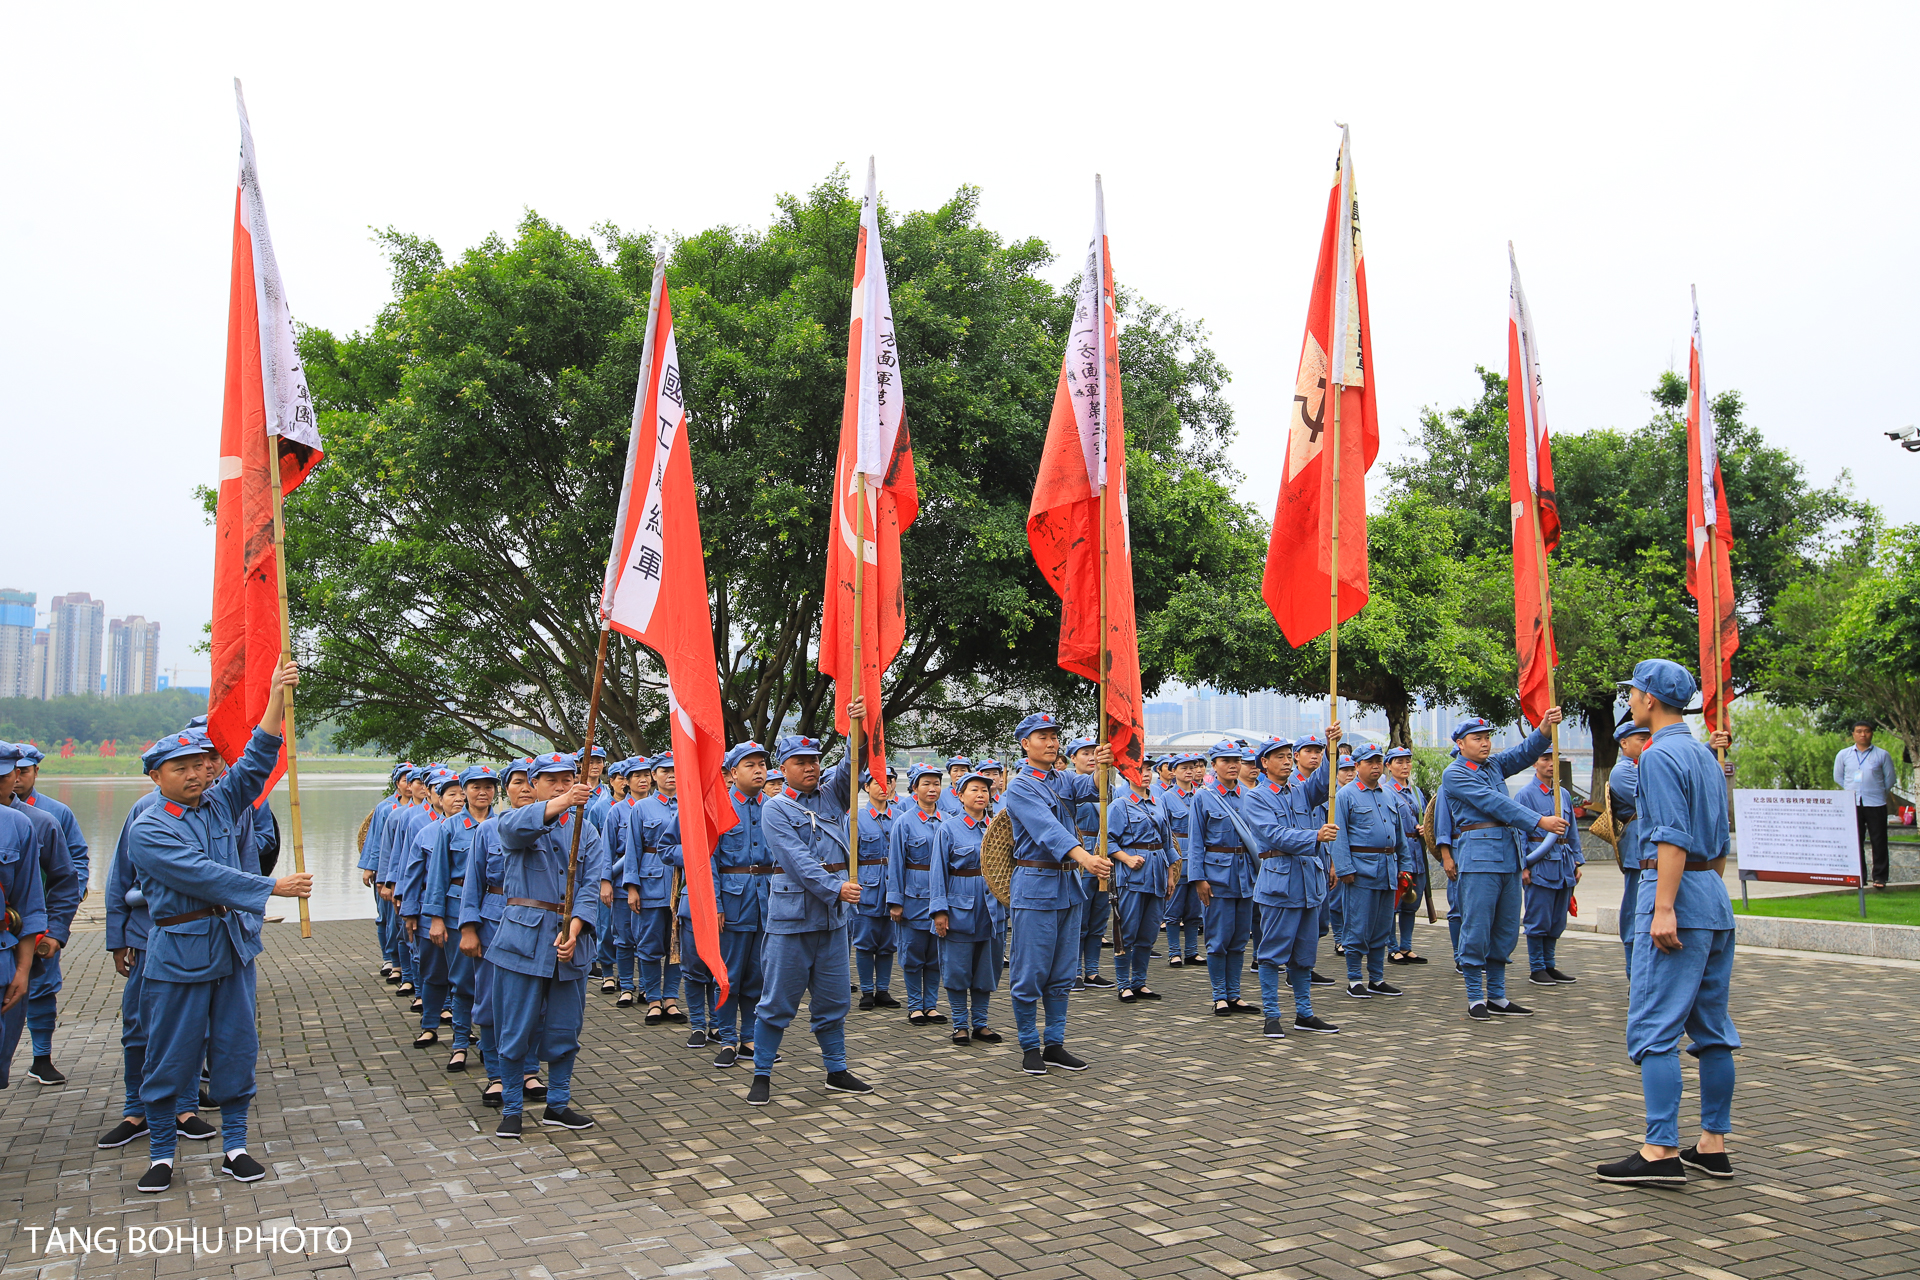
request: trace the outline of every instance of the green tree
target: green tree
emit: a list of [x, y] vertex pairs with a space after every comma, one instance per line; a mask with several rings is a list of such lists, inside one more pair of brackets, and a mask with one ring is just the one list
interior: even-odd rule
[[[301, 341], [329, 443], [329, 461], [289, 502], [293, 607], [314, 671], [305, 699], [337, 725], [336, 740], [433, 754], [467, 747], [510, 750], [509, 729], [565, 744], [581, 734], [596, 637], [593, 609], [611, 529], [655, 253], [664, 251], [688, 400], [724, 700], [732, 738], [831, 729], [830, 687], [814, 665], [859, 210], [840, 171], [802, 197], [783, 197], [766, 229], [716, 228], [668, 244], [604, 227], [599, 245], [528, 214], [511, 244], [495, 236], [449, 263], [431, 242], [386, 232], [396, 294], [368, 331], [344, 339], [313, 329]], [[909, 590], [906, 646], [885, 683], [885, 711], [895, 743], [969, 748], [997, 740], [1033, 702], [1090, 713], [1091, 693], [1054, 666], [1058, 603], [1031, 563], [1023, 528], [1074, 295], [1037, 277], [1052, 255], [1040, 240], [1006, 241], [978, 223], [978, 191], [964, 187], [941, 208], [899, 215], [880, 209], [922, 509], [902, 544]], [[1150, 620], [1188, 572], [1221, 573], [1238, 550], [1243, 512], [1231, 500], [1222, 452], [1232, 432], [1222, 370], [1200, 326], [1131, 294], [1121, 299], [1137, 611]], [[649, 653], [615, 638], [603, 707], [620, 750], [663, 738], [662, 674]], [[1170, 668], [1166, 654], [1142, 654], [1149, 691]]]
[[1735, 787], [1758, 789], [1807, 790], [1833, 789], [1832, 767], [1835, 756], [1849, 741], [1845, 734], [1823, 727], [1816, 715], [1805, 708], [1776, 706], [1760, 698], [1746, 698], [1733, 705], [1733, 712]]
[[122, 755], [137, 751], [163, 734], [181, 729], [188, 720], [207, 711], [206, 696], [183, 689], [172, 689], [114, 699], [77, 695], [50, 700], [28, 699], [0, 699], [0, 739], [32, 742], [44, 749], [72, 738], [78, 743], [94, 743], [109, 739], [117, 741]]

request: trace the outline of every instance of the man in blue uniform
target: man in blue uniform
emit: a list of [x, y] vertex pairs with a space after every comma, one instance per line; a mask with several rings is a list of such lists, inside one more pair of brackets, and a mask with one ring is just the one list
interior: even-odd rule
[[[1684, 722], [1684, 709], [1698, 690], [1692, 675], [1671, 660], [1655, 659], [1638, 663], [1630, 681], [1629, 709], [1636, 723], [1653, 731], [1638, 763], [1638, 822], [1655, 856], [1642, 862], [1626, 1037], [1629, 1056], [1640, 1068], [1646, 1116], [1645, 1143], [1626, 1159], [1597, 1167], [1601, 1180], [1642, 1185], [1684, 1185], [1689, 1167], [1716, 1179], [1734, 1176], [1726, 1146], [1736, 1074], [1732, 1054], [1741, 1042], [1727, 1009], [1735, 946], [1734, 921], [1722, 874], [1730, 844], [1723, 772], [1711, 751], [1692, 737]], [[1678, 1118], [1682, 1079], [1679, 1057], [1683, 1034], [1699, 1064], [1702, 1132], [1694, 1148], [1679, 1149]]]
[[622, 796], [611, 804], [602, 832], [612, 879], [602, 885], [603, 904], [611, 904], [608, 925], [615, 959], [611, 969], [602, 966], [602, 992], [617, 990], [616, 1008], [631, 1008], [637, 1001], [636, 957], [638, 915], [625, 904], [622, 888], [616, 882], [626, 864], [629, 837], [634, 828], [633, 810], [651, 791], [651, 758], [631, 757], [621, 763], [621, 777], [625, 784]]
[[[44, 939], [39, 948], [28, 995], [27, 1024], [32, 1044], [33, 1062], [28, 1075], [40, 1084], [63, 1084], [66, 1077], [55, 1068], [51, 1058], [52, 1039], [57, 1020], [57, 995], [62, 988], [61, 951], [75, 911], [87, 895], [90, 878], [89, 846], [70, 807], [55, 798], [37, 793], [36, 784], [42, 753], [30, 743], [14, 744], [21, 754], [15, 774], [15, 802], [52, 818], [59, 830], [77, 882], [78, 897], [58, 925], [59, 944]], [[50, 912], [50, 933], [55, 922]]]
[[682, 975], [680, 962], [671, 959], [678, 875], [669, 856], [677, 856], [679, 837], [677, 790], [673, 753], [669, 750], [653, 758], [650, 768], [654, 791], [632, 807], [624, 840], [625, 870], [619, 882], [634, 918], [635, 953], [640, 985], [649, 1004], [643, 1022], [651, 1027], [667, 1021], [684, 1023], [689, 1020], [678, 1004]]
[[45, 933], [37, 939], [32, 960], [25, 1016], [33, 1043], [33, 1057], [28, 1077], [42, 1085], [63, 1084], [66, 1078], [51, 1063], [50, 1046], [55, 997], [60, 985], [60, 955], [70, 935], [72, 921], [85, 892], [87, 874], [84, 857], [77, 867], [71, 856], [62, 825], [49, 806], [28, 804], [25, 799], [36, 770], [19, 744], [5, 744], [13, 749], [16, 764], [0, 781], [0, 802], [26, 818], [33, 828], [35, 857], [43, 882], [47, 924]]
[[392, 906], [376, 884], [379, 854], [384, 841], [385, 826], [395, 811], [406, 805], [409, 785], [404, 778], [412, 766], [409, 762], [397, 763], [390, 774], [389, 784], [393, 792], [376, 803], [369, 817], [357, 864], [363, 885], [373, 887], [376, 917], [376, 934], [382, 953], [380, 976], [394, 986], [401, 982], [397, 948], [393, 939]]
[[[1043, 1076], [1051, 1065], [1071, 1071], [1087, 1070], [1088, 1064], [1064, 1048], [1068, 994], [1080, 962], [1081, 916], [1087, 900], [1075, 869], [1097, 876], [1110, 876], [1113, 863], [1081, 847], [1073, 807], [1099, 795], [1093, 775], [1056, 772], [1060, 754], [1060, 726], [1050, 713], [1032, 713], [1019, 722], [1016, 733], [1025, 761], [1010, 780], [1004, 799], [1014, 835], [1014, 866], [1011, 878], [1011, 954], [1010, 995], [1023, 1054], [1022, 1071]], [[1104, 742], [1094, 750], [1096, 768], [1111, 768], [1112, 749]], [[1044, 1029], [1038, 1021], [1044, 1004]]]
[[[1328, 742], [1338, 743], [1340, 734], [1336, 725], [1328, 735], [1306, 734], [1295, 739], [1293, 745], [1294, 768], [1289, 781], [1289, 797], [1295, 828], [1315, 828], [1330, 823], [1329, 801], [1337, 786], [1334, 766], [1330, 763], [1324, 772], [1320, 766], [1328, 760]], [[1321, 859], [1328, 890], [1321, 900], [1318, 917], [1318, 932], [1321, 937], [1333, 936], [1336, 952], [1341, 950], [1344, 935], [1341, 912], [1341, 898], [1334, 875], [1330, 844], [1321, 844]], [[1334, 985], [1334, 980], [1320, 975], [1315, 971], [1310, 976], [1310, 986]]]
[[947, 777], [947, 785], [943, 787], [936, 806], [942, 814], [957, 814], [963, 811], [956, 788], [960, 779], [972, 771], [973, 766], [970, 758], [961, 756], [953, 756], [946, 761]]
[[[1541, 815], [1510, 798], [1504, 780], [1531, 767], [1550, 744], [1544, 724], [1519, 745], [1495, 755], [1492, 745], [1493, 724], [1474, 717], [1455, 726], [1452, 736], [1459, 753], [1442, 774], [1456, 834], [1453, 856], [1459, 870], [1462, 911], [1460, 955], [1470, 1019], [1483, 1022], [1497, 1016], [1527, 1016], [1533, 1011], [1506, 998], [1506, 964], [1518, 937], [1521, 909], [1521, 856], [1526, 834], [1536, 828], [1563, 835], [1570, 827], [1567, 819]], [[1559, 724], [1561, 711], [1555, 706], [1546, 711], [1545, 724]]]
[[1650, 738], [1650, 729], [1636, 724], [1630, 712], [1623, 716], [1614, 731], [1621, 759], [1617, 762], [1608, 779], [1609, 805], [1615, 832], [1616, 860], [1623, 877], [1623, 891], [1618, 918], [1618, 930], [1622, 942], [1627, 975], [1631, 982], [1634, 935], [1633, 925], [1637, 905], [1640, 861], [1657, 858], [1656, 851], [1638, 838], [1645, 827], [1637, 822], [1638, 771], [1637, 763]]
[[[521, 1138], [524, 1076], [538, 1058], [551, 1064], [542, 1125], [581, 1131], [595, 1122], [570, 1106], [572, 1076], [584, 1014], [586, 974], [597, 916], [599, 882], [608, 877], [604, 842], [588, 823], [574, 827], [593, 790], [578, 778], [575, 755], [549, 752], [531, 764], [532, 801], [492, 821], [492, 839], [503, 855], [504, 912], [486, 954], [493, 964], [493, 1007], [503, 1089], [501, 1117], [495, 1137]], [[571, 902], [566, 897], [569, 863], [577, 838], [578, 860]]]
[[750, 1037], [744, 1048], [750, 1053], [754, 1017], [763, 988], [763, 952], [771, 875], [776, 869], [766, 849], [762, 825], [769, 754], [763, 745], [748, 740], [730, 748], [723, 760], [736, 824], [720, 837], [713, 859], [716, 899], [721, 920], [720, 948], [729, 976], [728, 1001], [712, 1010], [708, 1039], [719, 1044], [712, 1066], [718, 1069], [734, 1068], [742, 1052], [741, 1031]]
[[[10, 806], [0, 805], [0, 917], [0, 980], [5, 994], [0, 1000], [0, 1090], [9, 1084], [11, 1063], [24, 1025], [35, 943], [48, 928], [45, 893], [34, 823]], [[0, 787], [9, 788], [20, 757], [15, 745], [0, 741]]]
[[[469, 855], [468, 877], [459, 894], [460, 951], [472, 964], [474, 995], [471, 1014], [486, 1076], [480, 1095], [484, 1106], [500, 1108], [504, 1094], [493, 1006], [494, 966], [488, 952], [505, 911], [505, 856], [497, 844], [494, 821], [478, 826]], [[530, 756], [509, 762], [500, 773], [508, 811], [529, 804], [533, 792], [528, 780], [534, 760]], [[544, 1101], [547, 1091], [536, 1075], [536, 1062], [527, 1064], [522, 1080], [522, 1096], [525, 1101]]]
[[1364, 743], [1351, 755], [1357, 776], [1336, 792], [1332, 820], [1338, 831], [1330, 846], [1345, 898], [1343, 916], [1346, 929], [1347, 994], [1354, 999], [1402, 995], [1401, 990], [1384, 981], [1385, 955], [1393, 933], [1396, 899], [1412, 883], [1413, 860], [1408, 851], [1400, 802], [1380, 787], [1385, 764], [1383, 750], [1373, 743]]
[[1176, 881], [1165, 908], [1168, 966], [1177, 968], [1201, 962], [1203, 911], [1194, 882], [1186, 878], [1185, 867], [1190, 844], [1189, 833], [1192, 799], [1200, 784], [1205, 765], [1203, 757], [1196, 753], [1184, 753], [1170, 758], [1176, 784], [1161, 794], [1159, 800], [1175, 841], [1177, 854]]
[[1110, 855], [1116, 865], [1111, 882], [1118, 927], [1113, 941], [1118, 1000], [1123, 1003], [1161, 999], [1161, 994], [1147, 987], [1147, 970], [1153, 942], [1159, 934], [1164, 903], [1174, 884], [1178, 856], [1167, 816], [1151, 799], [1149, 789], [1129, 783], [1127, 793], [1110, 802], [1108, 821]]
[[[413, 1043], [419, 1049], [438, 1043], [437, 1027], [450, 994], [450, 982], [444, 966], [444, 955], [436, 955], [425, 936], [426, 926], [420, 915], [420, 903], [425, 891], [427, 860], [449, 818], [464, 808], [464, 798], [456, 771], [438, 767], [428, 781], [428, 820], [422, 823], [411, 839], [408, 848], [399, 854], [395, 898], [420, 991], [410, 1007], [422, 1015], [422, 1033]], [[425, 994], [429, 985], [438, 985], [440, 1004], [428, 1004]]]
[[1393, 747], [1386, 752], [1387, 779], [1382, 789], [1399, 803], [1409, 852], [1415, 864], [1414, 881], [1406, 893], [1400, 896], [1397, 909], [1397, 947], [1389, 952], [1388, 963], [1407, 965], [1427, 964], [1429, 960], [1413, 951], [1413, 932], [1419, 905], [1428, 894], [1429, 876], [1428, 859], [1420, 829], [1428, 798], [1412, 779], [1413, 752], [1407, 747]]
[[993, 910], [998, 901], [984, 885], [980, 856], [994, 784], [985, 774], [977, 772], [962, 777], [958, 788], [964, 811], [956, 818], [928, 819], [921, 808], [901, 818], [933, 837], [927, 872], [930, 934], [939, 941], [940, 982], [947, 990], [954, 1024], [950, 1042], [957, 1046], [1002, 1043], [1002, 1036], [988, 1027], [988, 1008], [991, 992], [999, 986], [1000, 966], [993, 944], [996, 928]]
[[[947, 821], [962, 821], [967, 811], [963, 802], [959, 814], [942, 813], [939, 797], [954, 787], [942, 784], [938, 773], [927, 767], [911, 769], [909, 776], [914, 808], [896, 818], [890, 831], [887, 868], [883, 881], [889, 918], [906, 953], [903, 962], [910, 1025], [925, 1026], [937, 1017], [937, 994], [942, 974], [938, 936], [932, 921], [932, 872], [940, 826]], [[861, 909], [865, 907], [867, 888], [863, 883]], [[965, 773], [963, 779], [982, 776]], [[956, 1033], [964, 1026], [956, 1021]]]
[[[250, 833], [247, 812], [262, 793], [279, 756], [283, 739], [257, 726], [242, 758], [210, 787], [206, 739], [184, 733], [163, 740], [143, 758], [163, 797], [136, 820], [129, 834], [129, 855], [151, 915], [140, 1016], [148, 1038], [141, 1097], [149, 1125], [150, 1167], [137, 1184], [142, 1193], [160, 1193], [171, 1185], [176, 1139], [176, 1105], [196, 1088], [203, 1057], [209, 1066], [212, 1092], [222, 1111], [223, 1173], [245, 1182], [263, 1178], [266, 1170], [245, 1151], [258, 1049], [255, 986], [262, 920], [269, 897], [309, 897], [312, 877], [304, 873], [274, 879], [244, 871], [239, 838]], [[288, 662], [274, 673], [262, 724], [281, 724], [287, 688], [298, 683], [297, 667]]]
[[[1070, 989], [1075, 991], [1115, 986], [1099, 972], [1100, 955], [1111, 912], [1110, 892], [1101, 888], [1098, 879], [1081, 875], [1087, 899], [1086, 908], [1081, 917], [1081, 957], [1077, 974]], [[1097, 849], [1100, 814], [1097, 793], [1094, 801], [1077, 804], [1075, 808], [1076, 829], [1083, 848], [1092, 853]], [[1062, 752], [1074, 772], [1091, 777], [1095, 775], [1094, 751], [1096, 743], [1090, 738], [1076, 738], [1066, 744]]]
[[[1572, 898], [1585, 860], [1579, 846], [1579, 832], [1575, 824], [1564, 837], [1537, 831], [1530, 834], [1521, 877], [1524, 891], [1523, 926], [1528, 952], [1530, 981], [1536, 985], [1549, 986], [1574, 983], [1576, 978], [1557, 969], [1556, 943], [1566, 928]], [[1544, 756], [1534, 764], [1535, 778], [1514, 797], [1525, 807], [1539, 813], [1552, 814], [1555, 806], [1551, 756]]]
[[1274, 741], [1264, 745], [1258, 760], [1267, 776], [1247, 789], [1242, 811], [1257, 845], [1260, 862], [1253, 895], [1260, 909], [1256, 957], [1262, 994], [1263, 1037], [1284, 1039], [1286, 1028], [1279, 997], [1282, 973], [1293, 996], [1295, 1014], [1291, 1024], [1295, 1030], [1332, 1034], [1340, 1028], [1315, 1016], [1310, 991], [1317, 951], [1322, 903], [1329, 890], [1323, 850], [1337, 833], [1330, 823], [1319, 822], [1307, 796], [1326, 793], [1328, 766], [1323, 758], [1311, 777], [1297, 781], [1292, 774], [1293, 744]]
[[1434, 841], [1445, 879], [1448, 908], [1446, 917], [1455, 972], [1464, 974], [1464, 967], [1459, 959], [1461, 946], [1461, 896], [1458, 864], [1454, 861], [1453, 852], [1457, 836], [1450, 803], [1445, 786], [1437, 787], [1434, 799]]
[[1186, 868], [1187, 878], [1196, 884], [1205, 915], [1208, 969], [1215, 1015], [1255, 1011], [1257, 1007], [1240, 1000], [1244, 955], [1251, 931], [1254, 887], [1260, 860], [1241, 816], [1244, 795], [1239, 786], [1243, 749], [1238, 742], [1222, 740], [1208, 753], [1216, 781], [1198, 790], [1192, 801]]
[[[612, 927], [614, 890], [611, 881], [606, 881], [600, 887], [601, 903], [596, 929], [597, 949], [588, 977], [602, 979], [602, 992], [618, 990], [613, 970], [616, 960], [614, 932]], [[606, 761], [602, 775], [603, 782], [587, 807], [585, 816], [606, 843], [608, 817], [627, 792], [626, 761]], [[604, 759], [605, 749], [596, 745], [594, 754]]]
[[[888, 908], [888, 891], [890, 839], [895, 820], [892, 807], [892, 781], [896, 772], [889, 766], [877, 781], [870, 770], [860, 775], [865, 793], [859, 825], [859, 863], [856, 877], [863, 893], [850, 916], [849, 929], [861, 995], [858, 1007], [863, 1010], [901, 1007], [889, 992], [893, 962], [900, 940]], [[934, 1004], [934, 993], [929, 989], [925, 997], [925, 1007]], [[910, 994], [915, 984], [911, 974], [907, 975]]]
[[407, 776], [413, 803], [395, 812], [385, 825], [375, 878], [382, 896], [393, 906], [398, 961], [402, 980], [394, 995], [411, 1001], [418, 998], [417, 967], [414, 949], [400, 913], [397, 888], [403, 866], [418, 831], [432, 821], [436, 812], [431, 797], [430, 779], [437, 770], [435, 765], [420, 765], [411, 770]]
[[428, 1034], [442, 1004], [451, 998], [453, 1046], [447, 1066], [449, 1072], [464, 1072], [468, 1064], [473, 998], [473, 961], [459, 950], [458, 890], [465, 887], [467, 875], [485, 872], [472, 858], [478, 831], [490, 820], [499, 779], [488, 765], [472, 765], [459, 775], [463, 809], [435, 828], [435, 838], [427, 856], [419, 912], [427, 934], [422, 957], [438, 957], [421, 965], [426, 991], [421, 1031]]
[[[809, 997], [812, 1030], [820, 1046], [828, 1091], [864, 1094], [874, 1089], [846, 1069], [845, 1020], [850, 1004], [847, 905], [859, 903], [863, 893], [856, 879], [849, 879], [850, 836], [847, 815], [855, 769], [850, 755], [822, 776], [819, 740], [792, 734], [779, 740], [775, 753], [786, 784], [762, 809], [762, 833], [777, 869], [771, 878], [764, 950], [763, 993], [755, 1014], [754, 1075], [747, 1098], [749, 1105], [766, 1105], [770, 1099], [770, 1075], [786, 1030], [797, 1011], [802, 992]], [[849, 718], [865, 720], [864, 699], [849, 700]]]

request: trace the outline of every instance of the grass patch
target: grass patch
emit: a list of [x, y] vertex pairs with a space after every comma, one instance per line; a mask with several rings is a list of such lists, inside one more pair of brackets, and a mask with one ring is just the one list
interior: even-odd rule
[[[1799, 919], [1862, 922], [1857, 893], [1849, 891], [1790, 897], [1754, 898], [1744, 907], [1735, 896], [1734, 904], [1735, 913]], [[1876, 892], [1868, 889], [1866, 923], [1920, 926], [1920, 889], [1889, 890]]]

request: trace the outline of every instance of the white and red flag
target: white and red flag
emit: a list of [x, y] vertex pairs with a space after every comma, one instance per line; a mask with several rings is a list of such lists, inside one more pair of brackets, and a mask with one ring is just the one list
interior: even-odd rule
[[[282, 649], [270, 450], [279, 453], [281, 495], [291, 494], [324, 456], [315, 411], [298, 355], [290, 309], [268, 227], [250, 127], [239, 80], [234, 81], [241, 136], [231, 264], [228, 344], [218, 469], [208, 733], [225, 759], [238, 760], [267, 705], [270, 681]], [[261, 795], [263, 802], [285, 768], [285, 747]]]
[[1524, 716], [1538, 727], [1552, 701], [1552, 672], [1557, 663], [1550, 594], [1544, 559], [1559, 548], [1560, 527], [1555, 496], [1549, 430], [1545, 413], [1536, 333], [1510, 243], [1509, 252], [1511, 273], [1508, 345], [1508, 394], [1510, 507], [1520, 705]]
[[1362, 609], [1368, 597], [1366, 498], [1364, 476], [1379, 451], [1379, 436], [1362, 236], [1348, 132], [1343, 126], [1298, 368], [1282, 480], [1263, 577], [1263, 596], [1290, 644], [1301, 647], [1333, 626], [1331, 545], [1334, 481], [1330, 384], [1339, 389], [1340, 457], [1338, 612], [1342, 622]]
[[[1100, 735], [1112, 748], [1116, 766], [1132, 782], [1143, 787], [1144, 728], [1129, 533], [1125, 436], [1111, 264], [1100, 181], [1096, 176], [1095, 220], [1027, 524], [1030, 546], [1038, 566], [1062, 601], [1058, 666], [1096, 683], [1102, 679], [1101, 659], [1106, 658], [1105, 720]], [[1100, 527], [1105, 510], [1104, 554]], [[1102, 637], [1103, 594], [1106, 626]]]
[[[893, 321], [878, 221], [876, 171], [871, 157], [855, 258], [843, 417], [837, 459], [822, 628], [818, 666], [834, 683], [836, 730], [845, 736], [852, 730], [847, 711], [857, 665], [861, 692], [871, 709], [864, 723], [868, 758], [885, 757], [884, 732], [880, 713], [880, 678], [898, 655], [905, 637], [905, 598], [899, 536], [918, 516], [917, 483], [905, 413], [900, 357]], [[861, 576], [856, 647], [856, 571]]]
[[671, 743], [679, 780], [679, 824], [696, 950], [719, 986], [718, 1004], [728, 998], [729, 976], [721, 956], [711, 857], [719, 839], [737, 820], [722, 775], [725, 739], [703, 547], [690, 456], [687, 413], [663, 265], [655, 266], [624, 479], [600, 605], [601, 622], [655, 650], [666, 668]]
[[1730, 563], [1733, 538], [1725, 488], [1719, 462], [1712, 408], [1703, 387], [1703, 346], [1696, 291], [1694, 295], [1689, 364], [1689, 396], [1687, 414], [1688, 481], [1686, 586], [1697, 603], [1702, 701], [1705, 722], [1711, 730], [1727, 728], [1722, 701], [1723, 688], [1731, 682], [1732, 658], [1740, 644]]

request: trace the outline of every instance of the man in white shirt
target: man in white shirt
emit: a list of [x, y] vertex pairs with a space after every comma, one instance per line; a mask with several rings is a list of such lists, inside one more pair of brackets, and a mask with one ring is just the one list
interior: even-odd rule
[[1867, 849], [1870, 838], [1872, 852], [1871, 883], [1876, 890], [1886, 888], [1889, 871], [1887, 835], [1888, 791], [1898, 784], [1895, 766], [1888, 752], [1872, 744], [1873, 724], [1858, 719], [1852, 726], [1853, 743], [1836, 754], [1833, 768], [1834, 782], [1853, 794], [1862, 860], [1862, 876], [1868, 876]]

